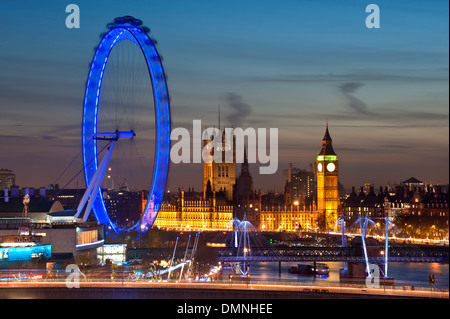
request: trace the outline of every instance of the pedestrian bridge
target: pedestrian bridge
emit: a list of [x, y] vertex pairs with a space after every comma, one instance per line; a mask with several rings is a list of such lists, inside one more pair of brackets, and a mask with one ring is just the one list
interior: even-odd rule
[[[243, 257], [229, 256], [224, 257], [218, 257], [217, 260], [221, 262], [298, 262], [302, 261], [335, 262], [365, 262], [365, 257], [347, 257], [325, 256], [298, 256], [294, 257], [288, 256], [247, 256]], [[388, 262], [428, 262], [432, 263], [439, 262], [448, 263], [448, 258], [436, 257], [388, 257]], [[369, 257], [369, 263], [381, 263], [385, 261], [384, 257]]]
[[[251, 248], [247, 256], [238, 256], [234, 253], [233, 248], [228, 248], [222, 247], [216, 251], [218, 261], [227, 262], [254, 262], [258, 261], [277, 262], [320, 261], [335, 262], [366, 262], [361, 247], [322, 247], [298, 246], [296, 247], [287, 247]], [[393, 246], [388, 249], [388, 262], [431, 262], [448, 263], [449, 259], [449, 246], [436, 246], [415, 245], [411, 246]], [[385, 262], [384, 254], [384, 247], [377, 248], [372, 246], [371, 254], [368, 256], [369, 262]]]
[[[361, 247], [315, 247], [311, 246], [279, 247], [274, 246], [269, 248], [261, 248], [251, 247], [248, 256], [238, 256], [233, 248], [227, 247], [214, 248], [217, 260], [223, 262], [285, 262], [315, 261], [338, 262], [344, 261], [349, 262], [365, 262]], [[428, 262], [449, 263], [449, 246], [417, 245], [410, 245], [408, 246], [391, 246], [388, 251], [388, 262]], [[127, 249], [127, 259], [146, 259], [150, 260], [157, 259], [170, 259], [174, 249], [168, 248], [146, 248], [144, 249]], [[384, 262], [384, 256], [369, 256], [369, 262]], [[176, 257], [183, 258], [183, 252], [179, 251]], [[383, 246], [375, 251], [383, 251]], [[190, 254], [188, 254], [188, 259], [190, 258]]]

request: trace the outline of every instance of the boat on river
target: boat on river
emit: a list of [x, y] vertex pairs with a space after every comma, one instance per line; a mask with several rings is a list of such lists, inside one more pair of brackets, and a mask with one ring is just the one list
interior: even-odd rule
[[313, 264], [299, 264], [288, 269], [288, 272], [292, 274], [303, 275], [327, 276], [328, 276], [329, 272], [329, 268], [326, 264], [322, 263], [315, 263]]

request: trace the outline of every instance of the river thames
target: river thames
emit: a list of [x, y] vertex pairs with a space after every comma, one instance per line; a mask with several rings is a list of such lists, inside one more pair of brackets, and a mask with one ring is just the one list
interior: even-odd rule
[[[267, 282], [307, 284], [320, 286], [323, 285], [339, 285], [339, 270], [344, 267], [344, 262], [332, 262], [326, 263], [329, 268], [329, 276], [325, 277], [306, 276], [293, 274], [288, 273], [288, 269], [293, 266], [297, 266], [298, 262], [282, 262], [280, 273], [278, 262], [258, 262], [251, 264], [250, 277], [252, 281], [262, 281]], [[425, 288], [430, 288], [429, 278], [429, 274], [434, 274], [435, 278], [435, 288], [441, 290], [449, 290], [449, 264], [445, 263], [405, 263], [397, 262], [395, 263], [390, 263], [388, 268], [389, 276], [393, 277], [395, 281], [395, 286], [410, 286]]]

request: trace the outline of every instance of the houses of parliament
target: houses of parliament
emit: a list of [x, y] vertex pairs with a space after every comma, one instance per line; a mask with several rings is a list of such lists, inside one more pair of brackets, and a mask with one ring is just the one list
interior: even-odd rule
[[236, 165], [235, 155], [233, 163], [217, 163], [213, 161], [203, 162], [203, 189], [198, 192], [191, 188], [187, 189], [181, 188], [175, 193], [167, 193], [154, 224], [155, 227], [172, 230], [213, 231], [229, 230], [235, 217], [241, 220], [246, 219], [261, 231], [289, 231], [313, 229], [318, 227], [319, 218], [325, 219], [328, 225], [333, 225], [337, 219], [339, 202], [338, 181], [339, 168], [337, 156], [332, 147], [332, 141], [327, 125], [321, 148], [314, 164], [310, 164], [309, 170], [293, 168], [289, 163], [289, 168], [283, 172], [285, 190], [283, 194], [270, 193], [264, 194], [259, 191], [254, 190], [252, 177], [250, 173], [248, 160], [245, 152], [239, 175], [236, 174]]

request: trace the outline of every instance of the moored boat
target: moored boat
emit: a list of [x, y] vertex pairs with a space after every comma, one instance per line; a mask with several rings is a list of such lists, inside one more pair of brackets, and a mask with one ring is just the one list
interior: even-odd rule
[[288, 269], [288, 272], [292, 274], [303, 275], [328, 276], [329, 272], [329, 268], [326, 264], [320, 263], [315, 263], [313, 264], [298, 264], [295, 268], [295, 266]]

